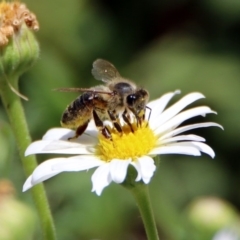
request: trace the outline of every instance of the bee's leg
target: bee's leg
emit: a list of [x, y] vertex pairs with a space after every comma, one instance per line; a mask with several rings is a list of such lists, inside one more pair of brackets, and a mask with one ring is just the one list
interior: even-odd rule
[[134, 116], [135, 115], [137, 122], [137, 126], [140, 127], [141, 127], [143, 122], [145, 119], [145, 109], [140, 110], [142, 111], [137, 112], [133, 111]]
[[122, 129], [120, 125], [117, 121], [117, 119], [113, 113], [109, 111], [108, 110], [108, 114], [110, 118], [113, 123], [114, 127], [116, 128], [119, 133], [122, 133]]
[[106, 138], [111, 139], [111, 134], [107, 127], [105, 127], [102, 120], [100, 119], [95, 110], [93, 110], [93, 118], [96, 126]]
[[102, 130], [102, 134], [103, 134], [105, 138], [113, 140], [112, 139], [112, 138], [111, 134], [109, 130], [105, 125], [104, 128]]
[[127, 114], [127, 110], [125, 108], [125, 110], [122, 115], [122, 116], [124, 120], [129, 126], [132, 132], [134, 132], [132, 125], [129, 118], [128, 118]]
[[141, 127], [143, 122], [145, 119], [145, 112], [141, 117], [137, 116], [136, 115], [137, 123], [138, 128], [140, 126]]
[[77, 138], [83, 134], [83, 133], [86, 129], [88, 125], [89, 121], [87, 121], [87, 122], [77, 128], [75, 132], [75, 136], [68, 138], [68, 140], [76, 139]]

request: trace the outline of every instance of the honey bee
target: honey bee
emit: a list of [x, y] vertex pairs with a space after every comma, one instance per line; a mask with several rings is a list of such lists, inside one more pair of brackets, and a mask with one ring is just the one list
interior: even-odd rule
[[146, 107], [150, 110], [149, 118], [152, 110], [146, 106], [149, 99], [149, 94], [147, 90], [140, 88], [133, 82], [123, 78], [113, 64], [103, 59], [97, 59], [93, 64], [92, 73], [95, 79], [100, 80], [106, 84], [86, 89], [87, 88], [59, 88], [58, 91], [83, 92], [80, 96], [71, 103], [62, 114], [61, 122], [61, 126], [75, 130], [75, 136], [69, 139], [76, 138], [83, 134], [87, 127], [91, 119], [93, 119], [97, 128], [107, 138], [111, 138], [111, 134], [107, 126], [104, 125], [104, 121], [108, 120], [112, 122], [115, 129], [121, 134], [122, 130], [119, 120], [119, 116], [122, 116], [123, 120], [128, 124], [132, 132], [134, 131], [131, 123], [130, 116], [132, 113], [136, 120], [138, 125], [141, 125], [145, 117]]

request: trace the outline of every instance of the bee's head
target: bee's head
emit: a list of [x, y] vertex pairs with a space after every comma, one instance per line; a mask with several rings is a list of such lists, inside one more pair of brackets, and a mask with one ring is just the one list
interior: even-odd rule
[[142, 89], [140, 89], [134, 93], [127, 96], [126, 101], [127, 104], [129, 109], [131, 110], [137, 119], [138, 120], [144, 118], [145, 111], [147, 102], [148, 102], [149, 98], [149, 94], [146, 90]]

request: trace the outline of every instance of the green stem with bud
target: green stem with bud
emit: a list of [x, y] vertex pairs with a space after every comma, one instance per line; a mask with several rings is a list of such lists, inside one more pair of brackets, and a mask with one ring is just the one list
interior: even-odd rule
[[[18, 76], [8, 76], [7, 80], [5, 76], [4, 80], [0, 78], [0, 92], [1, 96], [4, 106], [9, 118], [12, 129], [14, 133], [19, 152], [23, 167], [27, 176], [29, 176], [37, 166], [37, 162], [35, 156], [31, 156], [25, 157], [24, 154], [26, 149], [31, 142], [31, 138], [28, 129], [27, 123], [25, 117], [24, 111], [21, 103], [21, 99], [10, 89], [8, 82], [18, 91]], [[37, 209], [41, 224], [44, 239], [49, 240], [55, 240], [56, 238], [55, 229], [52, 217], [46, 195], [45, 191], [42, 184], [39, 184], [31, 190], [34, 201]]]

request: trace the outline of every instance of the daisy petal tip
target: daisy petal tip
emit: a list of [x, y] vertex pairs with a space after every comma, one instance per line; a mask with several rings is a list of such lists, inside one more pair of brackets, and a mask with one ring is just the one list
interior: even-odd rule
[[151, 179], [152, 178], [147, 178], [143, 179], [143, 181], [145, 184], [149, 184], [149, 183]]
[[201, 98], [206, 98], [205, 95], [201, 94], [203, 93], [198, 92], [194, 93], [197, 94], [199, 96], [199, 100]]
[[192, 142], [192, 143], [198, 150], [199, 151], [204, 153], [208, 155], [212, 158], [216, 157], [215, 156], [215, 153], [211, 147], [204, 143], [200, 142]]
[[174, 94], [181, 94], [181, 90], [178, 89], [174, 91]]
[[32, 150], [32, 149], [31, 145], [33, 144], [30, 144], [25, 151], [24, 156], [26, 157], [32, 154], [34, 154]]
[[99, 197], [100, 195], [101, 197], [102, 191], [96, 191], [96, 193]]
[[135, 180], [137, 182], [139, 182], [141, 179], [141, 175], [139, 173]]
[[22, 190], [22, 192], [25, 192], [30, 189], [30, 188], [34, 186], [32, 183], [32, 175], [30, 176], [29, 177], [24, 184]]
[[218, 127], [222, 130], [224, 130], [224, 127], [222, 125], [214, 123], [215, 125], [214, 126]]
[[25, 192], [31, 188], [33, 186], [23, 186], [22, 191], [23, 192]]
[[46, 147], [46, 142], [45, 142], [41, 140], [33, 142], [27, 147], [27, 149], [25, 151], [25, 156], [27, 156], [38, 153], [42, 153], [41, 152], [44, 147]]
[[104, 164], [97, 168], [93, 174], [91, 179], [92, 181], [93, 188], [92, 189], [93, 192], [96, 192], [97, 195], [100, 196], [104, 188], [108, 186], [111, 183], [112, 179], [111, 180], [109, 169], [110, 165], [108, 164]]
[[212, 113], [217, 115], [217, 112], [212, 110]]
[[197, 153], [191, 155], [193, 156], [201, 156], [201, 152]]
[[95, 192], [97, 196], [100, 196], [102, 192], [102, 190], [99, 190], [92, 188], [91, 192], [95, 193], [93, 192]]
[[127, 172], [128, 165], [130, 164], [131, 160], [129, 159], [124, 161], [117, 159], [113, 160], [112, 159], [110, 166], [110, 173], [112, 181], [113, 181], [118, 184], [122, 183], [125, 180]]
[[207, 154], [213, 159], [215, 158], [215, 152], [211, 149], [209, 149], [211, 150], [206, 153]]

